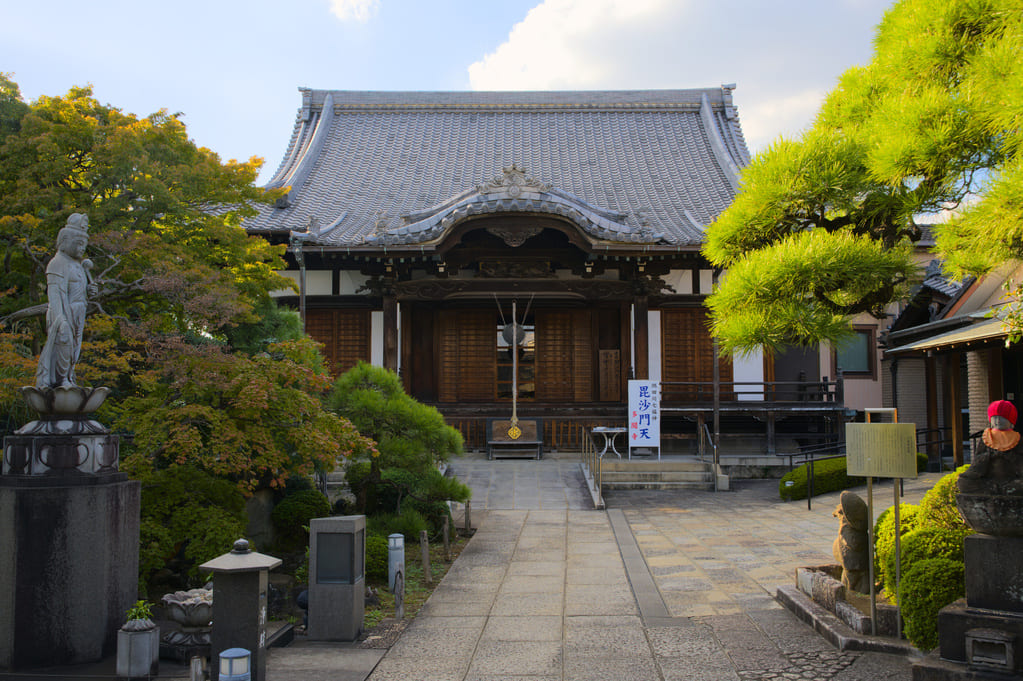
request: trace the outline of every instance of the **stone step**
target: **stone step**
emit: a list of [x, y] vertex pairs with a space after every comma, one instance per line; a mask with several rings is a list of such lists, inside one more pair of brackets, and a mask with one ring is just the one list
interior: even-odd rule
[[648, 472], [652, 471], [663, 472], [683, 472], [712, 471], [712, 464], [695, 461], [663, 461], [651, 460], [647, 461], [609, 459], [605, 457], [602, 463], [602, 471], [625, 471]]
[[669, 471], [659, 472], [651, 471], [647, 472], [639, 471], [604, 471], [602, 479], [605, 483], [614, 482], [704, 482], [713, 480], [712, 472], [707, 470], [701, 471]]
[[713, 490], [713, 482], [666, 482], [662, 481], [652, 482], [646, 482], [604, 481], [602, 488], [614, 490], [641, 489], [682, 489], [705, 490], [709, 491]]

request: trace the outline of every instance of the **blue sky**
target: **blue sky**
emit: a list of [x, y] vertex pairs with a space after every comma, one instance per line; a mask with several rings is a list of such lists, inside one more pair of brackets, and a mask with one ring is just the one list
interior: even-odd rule
[[261, 181], [267, 180], [283, 156], [300, 102], [299, 87], [368, 90], [471, 90], [689, 88], [736, 83], [735, 100], [749, 145], [755, 153], [780, 135], [794, 135], [810, 123], [822, 99], [847, 67], [869, 61], [874, 28], [890, 3], [883, 0], [434, 0], [248, 0], [181, 0], [174, 2], [99, 0], [0, 0], [0, 71], [12, 74], [26, 99], [65, 93], [71, 86], [91, 84], [98, 100], [142, 116], [160, 109], [183, 113], [191, 138], [226, 158], [265, 158]]

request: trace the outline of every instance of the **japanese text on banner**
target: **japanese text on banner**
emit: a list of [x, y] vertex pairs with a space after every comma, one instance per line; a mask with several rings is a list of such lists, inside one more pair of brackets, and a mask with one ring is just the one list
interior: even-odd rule
[[659, 419], [660, 403], [660, 395], [659, 382], [646, 380], [629, 380], [629, 419], [628, 423], [629, 437], [629, 444], [631, 448], [644, 447], [660, 448], [660, 423]]

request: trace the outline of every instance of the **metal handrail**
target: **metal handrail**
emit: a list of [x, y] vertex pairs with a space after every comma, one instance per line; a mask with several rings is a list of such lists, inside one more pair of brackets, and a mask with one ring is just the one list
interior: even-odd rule
[[701, 434], [700, 460], [702, 464], [704, 462], [702, 454], [703, 451], [702, 442], [703, 437], [710, 443], [713, 451], [712, 460], [714, 469], [712, 473], [714, 482], [714, 492], [719, 491], [718, 486], [718, 467], [720, 462], [719, 455], [718, 446], [713, 437], [707, 424], [704, 422]]
[[603, 460], [601, 455], [594, 444], [588, 428], [582, 427], [580, 431], [581, 453], [581, 464], [585, 468], [584, 475], [588, 474], [591, 480], [595, 494], [595, 508], [600, 509], [605, 508], [602, 493], [602, 486]]

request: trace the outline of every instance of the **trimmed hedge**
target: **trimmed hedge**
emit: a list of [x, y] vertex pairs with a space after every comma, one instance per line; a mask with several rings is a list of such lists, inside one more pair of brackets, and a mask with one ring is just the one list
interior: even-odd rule
[[[893, 507], [889, 507], [879, 516], [874, 528], [874, 539], [875, 543], [874, 560], [875, 578], [877, 583], [884, 584], [888, 583], [887, 568], [889, 564], [894, 564], [895, 538], [895, 529]], [[919, 506], [903, 502], [900, 506], [900, 526], [902, 538], [919, 527], [921, 515]]]
[[[864, 485], [867, 481], [863, 477], [847, 475], [846, 457], [822, 460], [814, 462], [813, 492], [815, 496], [826, 493], [844, 490], [856, 486]], [[806, 463], [785, 474], [779, 482], [779, 495], [784, 500], [792, 500], [805, 499], [807, 495], [809, 463]], [[927, 462], [927, 454], [917, 453], [917, 471], [926, 470]]]
[[[934, 526], [925, 526], [903, 533], [901, 540], [901, 573], [904, 588], [911, 567], [923, 561], [934, 558], [943, 558], [963, 565], [963, 542], [970, 530], [955, 530]], [[882, 581], [886, 593], [892, 594], [896, 593], [896, 579], [894, 541], [892, 536], [893, 548], [884, 556], [884, 569]]]
[[[815, 496], [829, 492], [839, 491], [865, 484], [865, 478], [860, 477], [848, 476], [846, 472], [846, 458], [842, 457], [814, 462], [813, 492]], [[805, 499], [807, 497], [809, 464], [803, 464], [783, 476], [779, 483], [779, 493], [782, 499], [787, 500]]]
[[938, 646], [938, 614], [941, 609], [965, 595], [963, 562], [944, 558], [927, 558], [911, 565], [903, 580], [901, 606], [905, 624], [904, 631], [911, 643], [922, 651], [928, 651]]

